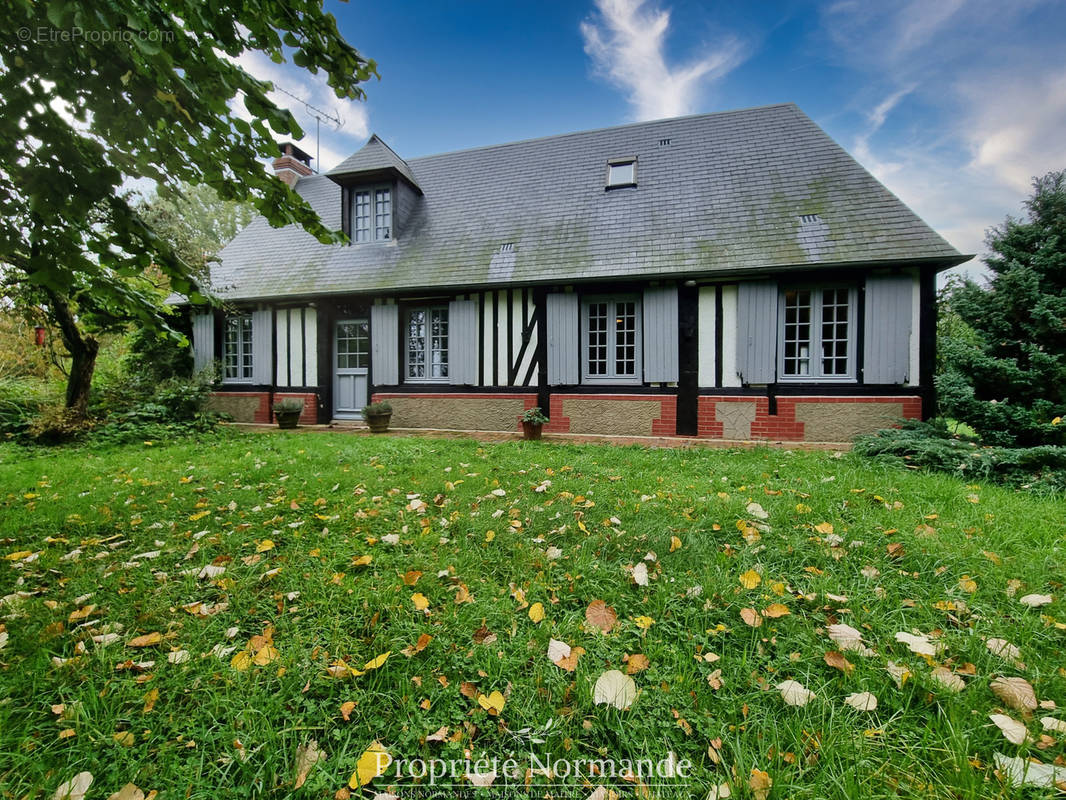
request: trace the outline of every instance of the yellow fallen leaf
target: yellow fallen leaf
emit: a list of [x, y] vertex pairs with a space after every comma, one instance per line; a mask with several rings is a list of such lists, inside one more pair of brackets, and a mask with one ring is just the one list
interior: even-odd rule
[[417, 610], [422, 611], [427, 609], [429, 605], [428, 599], [421, 593], [415, 593], [411, 598], [414, 605]]
[[779, 603], [773, 603], [762, 612], [764, 617], [771, 618], [779, 618], [790, 614], [789, 608], [783, 604]]
[[762, 617], [758, 612], [751, 608], [745, 608], [741, 610], [740, 614], [745, 624], [751, 627], [759, 627], [762, 623]]
[[674, 552], [682, 547], [682, 543], [679, 537], [678, 538], [676, 535], [671, 537], [670, 549], [669, 549], [671, 553]]
[[834, 527], [831, 523], [827, 522], [823, 522], [814, 526], [814, 530], [818, 533], [824, 535], [828, 535], [834, 533]]
[[353, 559], [353, 566], [361, 566], [370, 564], [372, 561], [372, 555], [363, 555]]
[[633, 618], [633, 621], [642, 629], [647, 630], [655, 623], [653, 618], [642, 615]]
[[364, 667], [364, 671], [368, 671], [376, 669], [382, 666], [387, 660], [391, 654], [391, 650], [379, 655], [370, 661], [367, 662]]
[[269, 539], [264, 539], [258, 543], [255, 552], [260, 553], [266, 552], [271, 550], [275, 547], [275, 543]]
[[534, 623], [538, 623], [542, 621], [545, 616], [543, 604], [538, 601], [530, 606], [528, 613], [529, 619]]
[[761, 583], [762, 579], [761, 575], [754, 570], [749, 570], [739, 576], [739, 580], [742, 586], [746, 589], [754, 589]]
[[120, 745], [126, 747], [132, 746], [135, 742], [135, 737], [133, 733], [129, 731], [122, 731], [120, 732], [116, 732], [113, 736], [114, 741]]
[[16, 561], [21, 560], [33, 554], [33, 551], [24, 550], [22, 551], [16, 551], [4, 556], [4, 559], [10, 561]]
[[153, 632], [151, 633], [136, 637], [128, 642], [126, 646], [137, 648], [146, 647], [158, 644], [164, 640], [160, 632]]
[[959, 580], [959, 588], [964, 592], [972, 594], [977, 591], [977, 583], [968, 575], [963, 575]]
[[342, 717], [345, 721], [349, 721], [351, 713], [356, 708], [356, 703], [353, 701], [346, 701], [340, 705], [340, 710]]
[[267, 644], [256, 652], [252, 660], [255, 665], [262, 666], [268, 664], [279, 657], [279, 651], [271, 645]]
[[153, 710], [155, 705], [158, 700], [160, 693], [157, 688], [153, 688], [145, 694], [144, 701], [143, 713], [149, 713]]
[[349, 781], [349, 788], [358, 789], [369, 784], [374, 779], [384, 773], [392, 761], [392, 757], [379, 742], [375, 741], [363, 752], [357, 763], [356, 768]]
[[239, 671], [245, 671], [249, 669], [252, 663], [253, 654], [247, 650], [243, 650], [234, 655], [231, 661], [231, 667]]
[[505, 704], [505, 697], [497, 690], [495, 690], [488, 695], [480, 694], [477, 699], [480, 706], [492, 715], [501, 713]]

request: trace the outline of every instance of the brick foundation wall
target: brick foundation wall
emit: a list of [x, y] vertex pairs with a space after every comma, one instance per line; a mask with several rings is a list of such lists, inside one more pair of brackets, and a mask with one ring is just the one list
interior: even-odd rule
[[677, 399], [675, 395], [552, 394], [550, 398], [549, 423], [543, 430], [550, 433], [570, 433], [637, 436], [671, 436], [676, 434], [676, 419]]
[[317, 423], [317, 418], [318, 414], [317, 410], [318, 396], [314, 393], [290, 393], [276, 392], [274, 395], [274, 402], [289, 398], [303, 399], [304, 406], [299, 418], [298, 424], [303, 425], [312, 425]]
[[235, 422], [270, 424], [272, 420], [272, 415], [269, 392], [242, 392], [220, 391], [211, 393], [206, 404], [206, 409], [230, 415]]
[[777, 396], [777, 415], [769, 414], [769, 398], [754, 396], [700, 396], [698, 400], [698, 433], [699, 437], [739, 440], [763, 440], [829, 442], [846, 442], [858, 435], [895, 425], [900, 418], [921, 419], [921, 398], [916, 396], [844, 397], [809, 397]]
[[520, 418], [524, 411], [537, 405], [537, 395], [528, 393], [421, 393], [413, 394], [391, 393], [374, 393], [371, 402], [389, 401], [393, 408], [392, 427], [401, 428], [425, 428], [492, 431], [521, 431]]

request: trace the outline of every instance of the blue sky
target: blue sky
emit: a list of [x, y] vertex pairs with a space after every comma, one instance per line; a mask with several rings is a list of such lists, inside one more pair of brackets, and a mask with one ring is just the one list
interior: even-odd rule
[[[1057, 0], [830, 0], [826, 2], [697, 2], [693, 0], [589, 0], [585, 2], [449, 2], [329, 3], [347, 40], [376, 62], [382, 79], [368, 82], [366, 103], [338, 102], [321, 83], [288, 65], [277, 66], [251, 55], [241, 60], [250, 71], [343, 118], [342, 128], [322, 126], [322, 167], [326, 170], [377, 132], [404, 158], [641, 120], [793, 101], [961, 251], [980, 254], [985, 229], [1020, 211], [1032, 176], [1066, 167], [1066, 4]], [[300, 145], [315, 154], [314, 123], [298, 102], [278, 94], [309, 133]]]

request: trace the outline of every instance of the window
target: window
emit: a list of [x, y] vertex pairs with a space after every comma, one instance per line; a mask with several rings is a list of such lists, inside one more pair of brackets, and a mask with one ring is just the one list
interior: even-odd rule
[[223, 377], [225, 381], [236, 382], [250, 382], [253, 378], [252, 339], [252, 316], [248, 314], [226, 317], [223, 347]]
[[372, 189], [362, 190], [352, 192], [351, 215], [351, 237], [353, 242], [387, 241], [392, 238], [392, 211], [390, 187], [380, 187]]
[[406, 378], [411, 381], [432, 382], [445, 382], [448, 378], [448, 310], [446, 306], [413, 308], [409, 309], [406, 316], [405, 346], [406, 356]]
[[612, 188], [636, 185], [636, 157], [608, 160], [607, 188]]
[[812, 289], [788, 289], [782, 295], [782, 355], [781, 374], [784, 379], [810, 378], [846, 380], [854, 377], [854, 342], [853, 329], [855, 289], [846, 287]]
[[369, 322], [361, 321], [337, 322], [336, 341], [337, 369], [365, 369], [369, 367]]
[[584, 378], [586, 382], [640, 383], [642, 374], [640, 324], [640, 302], [635, 296], [604, 298], [589, 298], [583, 304], [584, 339], [583, 343], [584, 363]]

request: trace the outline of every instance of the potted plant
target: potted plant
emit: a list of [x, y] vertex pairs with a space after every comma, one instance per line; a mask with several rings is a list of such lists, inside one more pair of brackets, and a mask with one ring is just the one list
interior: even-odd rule
[[386, 401], [371, 403], [365, 406], [362, 411], [363, 418], [367, 422], [371, 432], [380, 433], [387, 432], [392, 414], [392, 407], [390, 403]]
[[525, 411], [521, 418], [524, 438], [528, 440], [541, 440], [542, 426], [549, 422], [549, 418], [541, 411], [540, 407], [534, 407]]
[[297, 427], [300, 416], [304, 409], [304, 401], [299, 398], [294, 398], [290, 397], [276, 401], [273, 406], [273, 410], [276, 421], [280, 429], [293, 429]]

